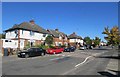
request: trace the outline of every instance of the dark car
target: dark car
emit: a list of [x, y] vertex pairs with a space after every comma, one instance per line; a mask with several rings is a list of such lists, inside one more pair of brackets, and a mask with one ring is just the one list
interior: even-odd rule
[[46, 54], [46, 50], [45, 50], [41, 48], [30, 48], [26, 50], [24, 50], [22, 51], [17, 54], [19, 58], [20, 57], [24, 57], [25, 58], [37, 56], [42, 56]]
[[76, 49], [76, 47], [72, 46], [70, 47], [66, 48], [65, 47], [64, 52], [74, 52]]

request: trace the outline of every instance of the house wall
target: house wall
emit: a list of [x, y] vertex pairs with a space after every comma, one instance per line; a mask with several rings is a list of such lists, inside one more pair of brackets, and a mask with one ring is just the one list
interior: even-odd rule
[[78, 42], [78, 40], [76, 39], [69, 39], [70, 44], [71, 43]]
[[2, 46], [3, 46], [3, 42], [1, 38], [0, 41], [0, 53], [3, 53]]
[[3, 39], [3, 46], [1, 47], [6, 48], [17, 48], [18, 46], [18, 40], [11, 40]]
[[54, 44], [57, 46], [59, 46], [59, 44], [64, 45], [65, 43], [67, 46], [69, 41], [66, 39], [62, 40], [64, 39], [61, 39], [61, 37], [57, 38], [54, 38]]
[[[46, 35], [45, 37], [43, 36], [44, 34], [36, 32], [33, 32], [33, 35], [30, 35], [30, 31], [26, 30], [20, 30], [20, 38], [28, 39], [41, 40], [46, 40], [44, 39], [48, 36]], [[17, 30], [12, 30], [14, 31], [10, 31], [6, 32], [6, 39], [10, 39], [19, 38], [15, 36], [17, 35], [16, 34], [15, 31]]]
[[[84, 41], [80, 39], [69, 39], [69, 41], [70, 45], [75, 46], [77, 41], [77, 43], [80, 43], [80, 45], [83, 45]], [[79, 46], [79, 45], [78, 44], [78, 46]]]
[[30, 33], [31, 31], [24, 30], [20, 30], [20, 38], [28, 39], [41, 40], [46, 40], [44, 39], [48, 36], [46, 35], [44, 38], [44, 34], [36, 32], [32, 32], [32, 36]]
[[79, 43], [83, 43], [83, 40], [79, 39], [70, 39], [69, 42], [74, 43], [75, 42]]
[[[17, 32], [21, 35], [19, 35], [20, 43], [19, 45], [18, 42], [18, 39], [17, 41], [18, 37], [18, 35], [16, 38], [16, 34], [15, 31], [17, 30], [12, 30], [14, 31], [10, 31], [6, 32], [6, 39], [12, 40], [12, 42], [5, 42], [4, 40], [3, 44], [4, 43], [3, 47], [7, 48], [5, 47], [16, 48], [18, 47], [18, 44], [20, 47], [20, 49], [23, 49], [28, 43], [29, 42], [34, 42], [34, 45], [39, 44], [41, 44], [41, 40], [44, 41], [48, 35], [49, 34], [44, 34], [36, 32], [32, 32], [31, 34], [31, 31], [25, 30], [19, 30], [19, 32]], [[13, 39], [17, 39], [15, 40], [13, 42]], [[15, 44], [16, 44], [16, 45], [15, 46]]]
[[16, 36], [15, 30], [11, 31], [6, 32], [5, 38], [8, 39], [19, 38], [17, 37]]

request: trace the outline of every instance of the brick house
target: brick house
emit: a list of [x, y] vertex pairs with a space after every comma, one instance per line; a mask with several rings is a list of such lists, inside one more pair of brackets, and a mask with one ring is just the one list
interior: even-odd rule
[[[31, 47], [32, 46], [38, 44], [39, 44], [43, 43], [45, 39], [49, 33], [44, 29], [38, 25], [34, 23], [36, 22], [33, 20], [32, 20], [28, 22], [22, 22], [21, 24], [17, 24], [13, 26], [13, 27], [6, 30], [5, 31], [5, 38], [7, 39], [3, 40], [5, 45], [6, 44], [7, 44], [11, 42], [12, 45], [11, 48], [15, 48], [22, 49], [29, 43]], [[4, 46], [2, 47], [4, 47], [8, 46], [6, 45]]]
[[49, 29], [46, 30], [53, 36], [54, 41], [54, 45], [57, 46], [62, 45], [66, 45], [67, 46], [69, 41], [67, 35], [65, 33], [61, 32], [57, 29], [53, 30]]

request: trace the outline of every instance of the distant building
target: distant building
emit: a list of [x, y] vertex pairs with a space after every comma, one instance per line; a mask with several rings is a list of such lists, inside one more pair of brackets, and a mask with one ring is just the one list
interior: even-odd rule
[[74, 32], [68, 36], [70, 45], [76, 46], [74, 45], [80, 46], [78, 45], [83, 45], [83, 40], [81, 36], [76, 35], [76, 33]]
[[100, 43], [101, 46], [106, 46], [108, 44], [106, 42], [102, 41]]

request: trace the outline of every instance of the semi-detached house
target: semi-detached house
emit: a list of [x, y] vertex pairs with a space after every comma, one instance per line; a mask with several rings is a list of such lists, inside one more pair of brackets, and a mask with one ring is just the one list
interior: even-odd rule
[[75, 34], [75, 32], [72, 34], [68, 36], [66, 36], [68, 35], [64, 33], [59, 31], [58, 29], [53, 30], [49, 29], [45, 30], [45, 29], [34, 23], [36, 22], [33, 20], [28, 21], [30, 22], [21, 22], [23, 23], [13, 25], [13, 27], [6, 30], [5, 31], [5, 39], [2, 39], [0, 40], [2, 52], [4, 51], [4, 48], [20, 49], [24, 49], [24, 47], [28, 44], [30, 44], [30, 46], [38, 45], [43, 44], [45, 44], [45, 40], [48, 35], [52, 35], [54, 40], [53, 44], [56, 46], [64, 45], [68, 46], [68, 44], [73, 46], [74, 45], [83, 45], [83, 41], [81, 37]]
[[[32, 46], [38, 44], [44, 43], [45, 38], [46, 38], [49, 33], [44, 29], [38, 25], [36, 24], [35, 24], [34, 20], [32, 20], [28, 22], [24, 22], [22, 23], [17, 25], [17, 24], [13, 26], [13, 27], [6, 30], [5, 31], [6, 39], [3, 40], [3, 47], [6, 48], [10, 48], [8, 47], [13, 48], [23, 49], [29, 42], [30, 46]], [[11, 43], [10, 45], [8, 44]], [[9, 45], [4, 45], [7, 44]]]
[[67, 46], [69, 42], [67, 35], [67, 34], [64, 33], [59, 31], [58, 29], [53, 30], [49, 29], [46, 30], [53, 36], [53, 38], [54, 42], [53, 42], [55, 46], [66, 45]]

